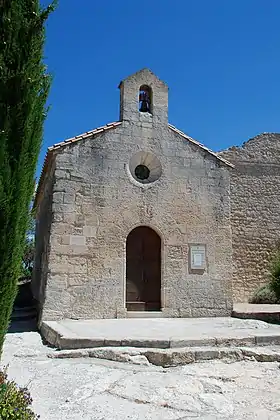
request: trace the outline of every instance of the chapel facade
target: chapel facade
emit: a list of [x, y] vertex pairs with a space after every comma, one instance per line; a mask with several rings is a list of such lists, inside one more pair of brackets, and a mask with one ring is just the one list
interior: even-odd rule
[[33, 294], [38, 303], [40, 320], [111, 318], [146, 316], [181, 317], [226, 316], [231, 314], [233, 301], [232, 280], [233, 275], [231, 209], [231, 175], [234, 169], [228, 155], [216, 154], [168, 123], [168, 86], [147, 69], [143, 69], [120, 82], [120, 120], [51, 146], [48, 150], [35, 198], [36, 220], [36, 252], [32, 283]]

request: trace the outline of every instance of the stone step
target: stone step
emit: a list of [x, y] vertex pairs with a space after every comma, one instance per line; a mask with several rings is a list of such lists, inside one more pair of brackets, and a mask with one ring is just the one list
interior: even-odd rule
[[137, 301], [127, 301], [126, 304], [127, 311], [145, 311], [146, 307], [146, 303], [145, 302]]
[[256, 304], [242, 303], [234, 304], [232, 315], [233, 317], [243, 319], [254, 319], [272, 323], [280, 323], [280, 304]]
[[268, 324], [264, 322], [251, 320], [241, 320], [233, 318], [154, 318], [123, 319], [99, 319], [77, 320], [68, 319], [55, 321], [43, 321], [40, 328], [42, 335], [48, 343], [58, 348], [66, 350], [109, 346], [120, 347], [158, 348], [162, 349], [205, 346], [229, 346], [233, 347], [242, 346], [280, 345], [280, 326]]
[[36, 307], [32, 306], [27, 306], [29, 307], [25, 307], [21, 308], [15, 307], [12, 313], [11, 318], [12, 321], [19, 320], [21, 320], [36, 319], [37, 315], [37, 312]]
[[246, 360], [246, 361], [269, 362], [280, 362], [280, 346], [275, 346], [270, 349], [263, 347], [217, 347], [207, 346], [205, 347], [191, 347], [172, 349], [138, 348], [128, 347], [105, 347], [77, 350], [55, 350], [49, 353], [47, 357], [54, 358], [76, 358], [89, 357], [103, 359], [120, 362], [125, 362], [146, 365], [152, 364], [157, 366], [170, 367], [184, 365], [196, 362], [200, 362], [218, 359], [222, 360], [239, 361]]
[[127, 318], [161, 318], [163, 317], [163, 313], [160, 311], [127, 311]]

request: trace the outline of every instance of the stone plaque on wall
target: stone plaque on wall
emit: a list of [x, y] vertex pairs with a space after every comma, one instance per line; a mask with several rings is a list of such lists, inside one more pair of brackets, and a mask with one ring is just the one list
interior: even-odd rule
[[205, 270], [206, 266], [206, 246], [204, 245], [190, 245], [190, 262], [191, 270]]

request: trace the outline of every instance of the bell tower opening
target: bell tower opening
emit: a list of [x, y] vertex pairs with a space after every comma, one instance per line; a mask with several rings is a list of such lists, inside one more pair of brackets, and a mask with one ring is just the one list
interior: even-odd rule
[[143, 113], [148, 113], [152, 114], [152, 89], [147, 85], [141, 85], [139, 91], [139, 111]]
[[146, 122], [154, 126], [168, 124], [168, 86], [153, 73], [148, 69], [145, 68], [122, 80], [119, 86], [120, 90], [120, 121]]

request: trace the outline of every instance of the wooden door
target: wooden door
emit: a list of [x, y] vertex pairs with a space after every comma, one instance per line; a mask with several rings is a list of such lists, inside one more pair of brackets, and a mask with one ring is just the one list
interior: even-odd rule
[[161, 307], [161, 240], [155, 231], [148, 227], [144, 226], [136, 227], [128, 236], [126, 247], [126, 305], [128, 310], [138, 311], [145, 310], [158, 311]]

